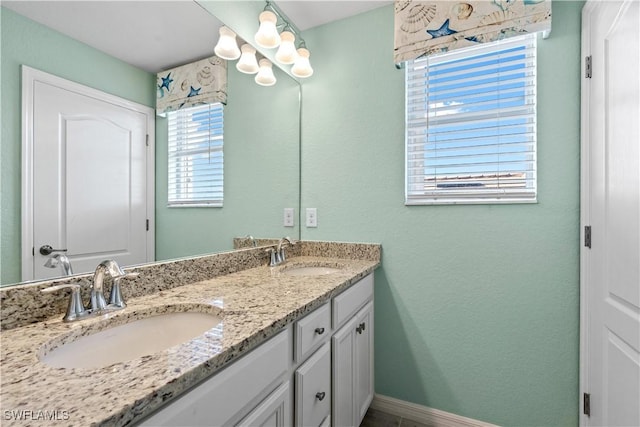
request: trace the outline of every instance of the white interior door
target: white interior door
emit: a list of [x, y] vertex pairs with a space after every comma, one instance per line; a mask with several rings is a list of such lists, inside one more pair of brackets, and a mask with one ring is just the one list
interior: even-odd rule
[[153, 113], [148, 107], [139, 106], [103, 93], [29, 69], [26, 74], [35, 74], [35, 78], [25, 82], [30, 93], [26, 97], [28, 123], [26, 127], [31, 137], [31, 212], [27, 212], [24, 226], [32, 229], [31, 241], [23, 251], [23, 279], [44, 279], [61, 275], [61, 268], [45, 268], [46, 260], [57, 253], [45, 254], [40, 249], [45, 246], [65, 251], [75, 274], [92, 271], [103, 259], [114, 259], [123, 266], [153, 261], [153, 230], [146, 224], [153, 214], [153, 203], [149, 211], [149, 196], [153, 201], [153, 184], [149, 185], [149, 169], [154, 169], [147, 145], [147, 136]]
[[583, 13], [583, 48], [585, 55], [591, 55], [592, 75], [583, 85], [583, 201], [583, 225], [591, 227], [591, 248], [583, 248], [582, 259], [582, 389], [590, 395], [590, 415], [582, 415], [582, 425], [597, 426], [640, 426], [640, 2], [634, 1], [588, 2]]

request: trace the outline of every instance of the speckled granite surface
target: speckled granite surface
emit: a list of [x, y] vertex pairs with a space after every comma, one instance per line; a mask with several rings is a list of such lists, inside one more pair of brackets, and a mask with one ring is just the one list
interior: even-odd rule
[[[264, 265], [239, 271], [186, 285], [172, 287], [137, 297], [126, 296], [128, 307], [124, 310], [97, 318], [69, 324], [57, 318], [8, 330], [2, 331], [0, 406], [3, 426], [56, 425], [82, 426], [91, 425], [129, 425], [154, 411], [165, 401], [179, 394], [213, 373], [228, 362], [274, 335], [285, 326], [308, 313], [374, 270], [380, 264], [380, 259], [366, 259], [370, 254], [358, 259], [331, 257], [301, 256], [289, 259], [286, 265], [271, 268]], [[40, 362], [38, 356], [66, 342], [111, 326], [158, 313], [193, 310], [217, 314], [222, 320], [220, 325], [192, 340], [158, 353], [100, 369], [62, 369], [52, 368]], [[282, 272], [294, 264], [339, 267], [339, 272], [322, 276], [291, 277]], [[33, 411], [27, 420], [17, 421], [11, 411]], [[53, 414], [59, 421], [48, 421], [36, 418]], [[297, 248], [304, 253], [304, 244]], [[182, 279], [176, 276], [175, 284]]]
[[[229, 252], [178, 260], [146, 264], [138, 267], [125, 268], [127, 272], [139, 272], [140, 276], [133, 280], [123, 280], [121, 284], [124, 296], [128, 298], [146, 295], [190, 283], [267, 264], [269, 256], [265, 251], [268, 246], [277, 244], [278, 239], [255, 239], [263, 246], [246, 248]], [[0, 288], [0, 331], [46, 320], [65, 311], [69, 300], [70, 290], [66, 290], [45, 294], [40, 291], [44, 288], [65, 283], [76, 283], [82, 286], [83, 299], [87, 301], [89, 297], [89, 288], [92, 278], [91, 274], [70, 277]], [[312, 256], [368, 260], [381, 260], [381, 246], [376, 244], [305, 241], [301, 241], [292, 246], [286, 246], [287, 257], [303, 256]], [[105, 280], [105, 296], [110, 293], [110, 280]], [[247, 239], [234, 239], [234, 245]]]
[[[204, 256], [147, 264], [137, 267], [126, 268], [126, 272], [139, 272], [140, 276], [132, 280], [128, 279], [121, 282], [122, 291], [125, 298], [129, 298], [146, 295], [194, 282], [267, 264], [269, 256], [263, 248], [252, 248]], [[0, 288], [0, 330], [9, 329], [44, 320], [65, 312], [69, 299], [70, 289], [46, 294], [41, 292], [42, 289], [55, 285], [70, 283], [80, 284], [82, 288], [83, 300], [88, 302], [92, 273], [70, 277]], [[105, 296], [110, 293], [110, 281], [107, 276], [105, 283]]]

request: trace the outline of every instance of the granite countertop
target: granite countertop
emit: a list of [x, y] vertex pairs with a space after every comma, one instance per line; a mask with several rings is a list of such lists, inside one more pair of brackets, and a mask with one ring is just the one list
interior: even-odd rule
[[[63, 425], [68, 426], [109, 425], [130, 425], [156, 410], [167, 400], [178, 395], [275, 334], [288, 324], [309, 313], [371, 272], [379, 265], [379, 261], [299, 256], [278, 267], [257, 267], [126, 300], [128, 306], [123, 310], [95, 318], [67, 324], [59, 318], [2, 331], [0, 408], [3, 426]], [[161, 352], [99, 369], [71, 369], [53, 368], [39, 361], [39, 355], [59, 345], [117, 324], [122, 324], [139, 317], [175, 311], [203, 311], [218, 315], [223, 320], [220, 324], [197, 338]], [[300, 264], [339, 267], [339, 272], [318, 276], [289, 276], [282, 273], [284, 269]]]

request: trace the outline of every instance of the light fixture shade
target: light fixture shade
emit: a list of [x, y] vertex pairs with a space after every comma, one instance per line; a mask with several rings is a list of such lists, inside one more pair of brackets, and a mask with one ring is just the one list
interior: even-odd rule
[[255, 53], [257, 52], [250, 44], [244, 44], [240, 47], [242, 52], [239, 60], [236, 64], [237, 70], [243, 73], [248, 74], [256, 74], [259, 70], [259, 68]]
[[236, 34], [232, 30], [225, 26], [221, 26], [219, 30], [220, 37], [214, 49], [215, 54], [220, 58], [227, 60], [235, 60], [239, 58], [241, 54], [237, 44], [236, 38]]
[[262, 59], [258, 62], [260, 67], [258, 72], [255, 77], [255, 82], [260, 85], [265, 86], [271, 86], [276, 83], [276, 79], [272, 69], [272, 63], [266, 59]]
[[310, 64], [309, 58], [310, 52], [305, 48], [299, 48], [297, 51], [298, 56], [295, 63], [291, 69], [292, 74], [297, 77], [301, 78], [305, 78], [309, 77], [313, 74], [313, 70]]
[[281, 43], [279, 48], [275, 56], [276, 60], [282, 64], [293, 64], [297, 58], [297, 54], [295, 44], [295, 35], [288, 31], [283, 31], [280, 35], [281, 39]]
[[280, 45], [281, 40], [276, 27], [277, 17], [272, 11], [263, 11], [259, 16], [260, 25], [258, 31], [255, 35], [255, 40], [258, 46], [265, 48], [274, 48]]

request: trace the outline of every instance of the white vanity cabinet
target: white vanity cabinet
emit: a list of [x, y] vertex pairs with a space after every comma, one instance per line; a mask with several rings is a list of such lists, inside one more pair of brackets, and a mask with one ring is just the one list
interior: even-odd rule
[[332, 425], [337, 427], [358, 426], [367, 410], [373, 395], [373, 272], [322, 306], [302, 318], [214, 375], [180, 396], [141, 422], [141, 426], [265, 426], [282, 427], [294, 425], [308, 427], [326, 427]]
[[369, 275], [357, 284], [334, 299], [334, 320], [340, 326], [332, 338], [332, 355], [333, 401], [332, 424], [336, 426], [359, 426], [372, 400], [374, 392], [373, 371], [373, 334], [374, 330], [373, 315], [373, 275]]

